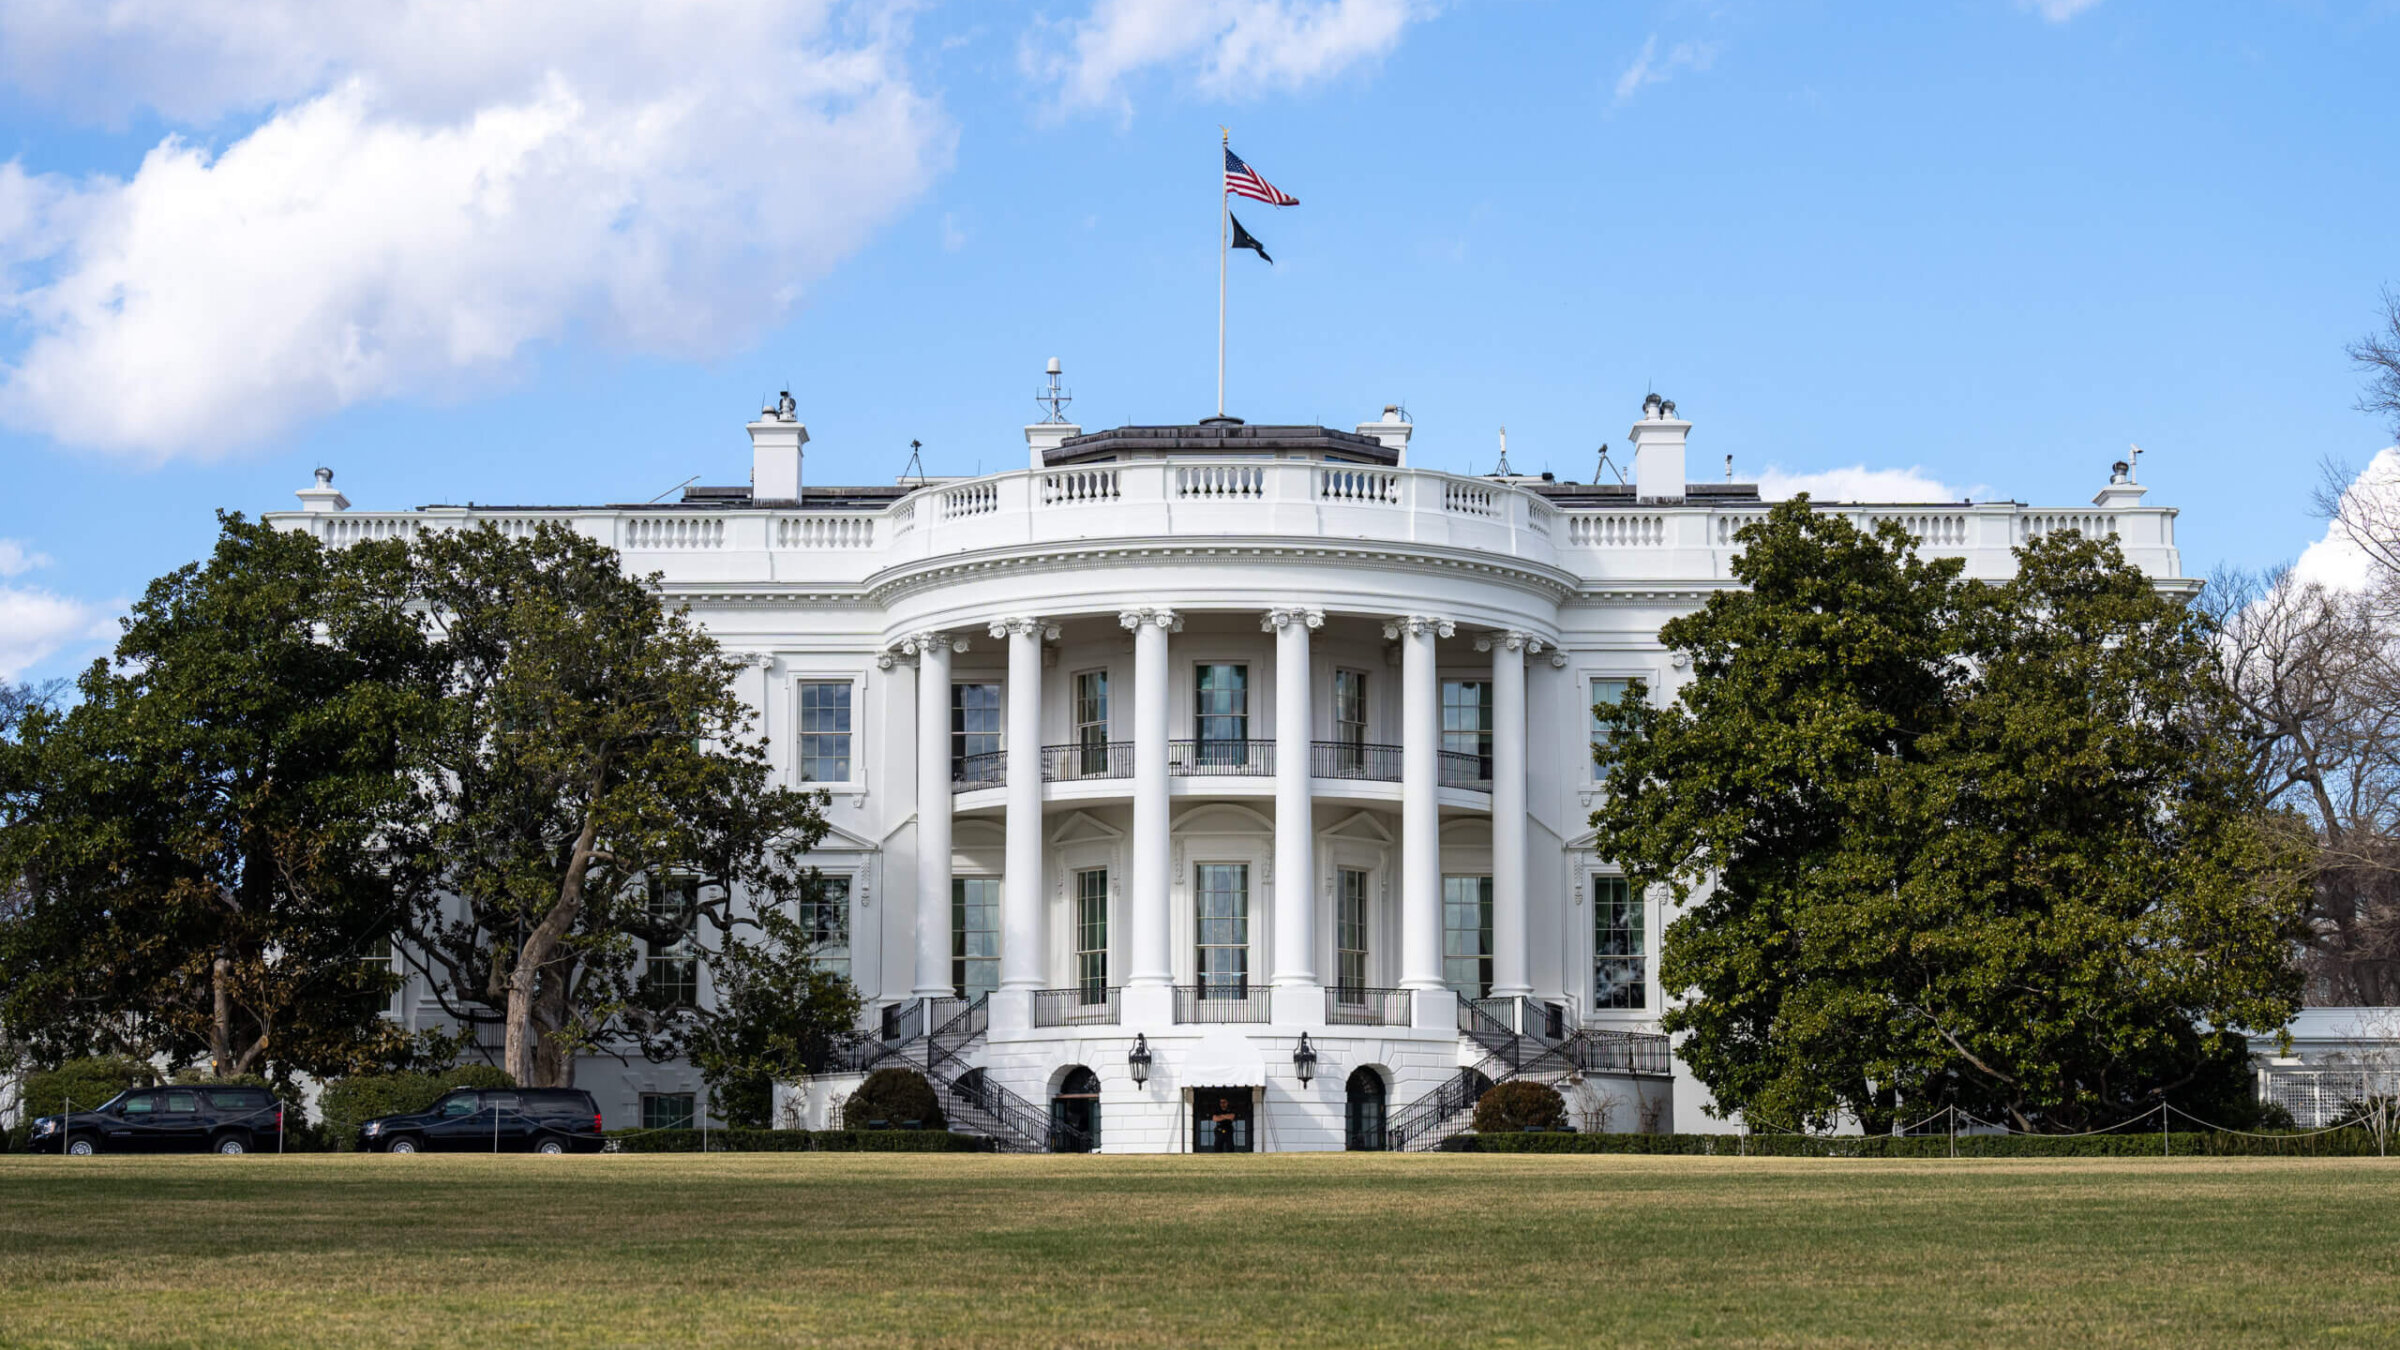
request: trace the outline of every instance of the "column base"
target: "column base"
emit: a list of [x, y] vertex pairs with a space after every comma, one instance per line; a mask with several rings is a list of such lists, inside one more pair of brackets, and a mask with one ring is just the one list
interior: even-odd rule
[[1323, 984], [1311, 982], [1303, 984], [1276, 984], [1271, 991], [1271, 1021], [1277, 1025], [1316, 1029], [1326, 1026], [1326, 1002]]
[[1129, 984], [1122, 989], [1121, 1025], [1130, 1030], [1145, 1031], [1172, 1027], [1174, 1023], [1174, 991], [1171, 983]]
[[1032, 1027], [1033, 990], [1024, 988], [1001, 988], [992, 992], [987, 1003], [987, 1029], [994, 1033], [1007, 1033], [1029, 1031]]
[[1459, 999], [1455, 991], [1448, 988], [1418, 989], [1413, 993], [1412, 1026], [1417, 1029], [1447, 1030], [1455, 1033], [1458, 1027]]

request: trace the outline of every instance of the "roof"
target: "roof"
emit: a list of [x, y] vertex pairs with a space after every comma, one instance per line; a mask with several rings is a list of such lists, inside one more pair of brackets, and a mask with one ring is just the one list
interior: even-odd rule
[[1330, 458], [1346, 462], [1396, 466], [1400, 452], [1369, 436], [1321, 426], [1248, 425], [1227, 417], [1194, 424], [1118, 427], [1068, 439], [1043, 453], [1045, 465], [1079, 464], [1172, 453], [1187, 453], [1219, 456], [1292, 455]]

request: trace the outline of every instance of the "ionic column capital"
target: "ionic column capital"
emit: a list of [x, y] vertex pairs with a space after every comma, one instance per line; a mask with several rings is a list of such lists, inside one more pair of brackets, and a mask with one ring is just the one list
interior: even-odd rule
[[989, 635], [996, 640], [1003, 640], [1012, 636], [1036, 636], [1042, 639], [1054, 641], [1060, 637], [1059, 625], [1040, 619], [1022, 615], [993, 619], [988, 626]]
[[1453, 637], [1456, 623], [1447, 618], [1411, 615], [1387, 620], [1384, 625], [1384, 635], [1387, 640], [1398, 640], [1405, 634], [1422, 636], [1428, 634], [1443, 638]]
[[1291, 607], [1278, 607], [1266, 611], [1262, 618], [1262, 631], [1277, 631], [1297, 624], [1311, 631], [1323, 628], [1325, 620], [1324, 612], [1320, 609]]
[[935, 630], [924, 630], [904, 636], [896, 646], [899, 652], [912, 656], [921, 656], [946, 644], [952, 652], [964, 653], [969, 649], [969, 641], [965, 636], [946, 633]]
[[1477, 637], [1474, 642], [1475, 650], [1486, 653], [1496, 649], [1514, 652], [1521, 651], [1529, 655], [1539, 654], [1546, 645], [1534, 635], [1515, 630], [1496, 630]]
[[1138, 630], [1148, 623], [1170, 633], [1180, 633], [1183, 628], [1183, 619], [1170, 609], [1162, 607], [1143, 607], [1123, 610], [1119, 616], [1121, 627], [1128, 630]]

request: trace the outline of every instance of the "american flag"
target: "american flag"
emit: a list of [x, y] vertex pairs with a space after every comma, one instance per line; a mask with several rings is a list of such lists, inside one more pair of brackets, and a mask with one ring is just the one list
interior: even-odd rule
[[1225, 192], [1239, 195], [1279, 207], [1299, 204], [1298, 200], [1269, 183], [1227, 147], [1225, 151]]

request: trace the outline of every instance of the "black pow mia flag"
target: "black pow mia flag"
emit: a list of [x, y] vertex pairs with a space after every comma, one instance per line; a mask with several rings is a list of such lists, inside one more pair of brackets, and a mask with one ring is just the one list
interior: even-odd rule
[[1271, 265], [1273, 260], [1260, 242], [1245, 229], [1237, 217], [1233, 217], [1228, 213], [1232, 229], [1231, 249], [1249, 249]]

